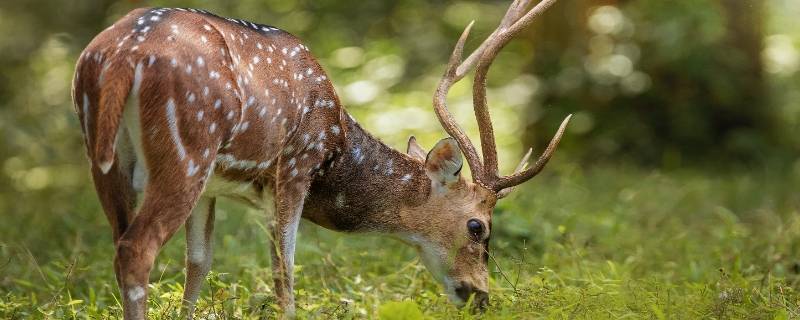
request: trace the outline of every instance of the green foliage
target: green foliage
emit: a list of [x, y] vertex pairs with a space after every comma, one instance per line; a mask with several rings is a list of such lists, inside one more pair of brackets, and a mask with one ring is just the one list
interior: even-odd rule
[[[308, 223], [301, 224], [295, 270], [298, 313], [302, 318], [323, 319], [389, 318], [394, 316], [442, 319], [575, 318], [797, 318], [800, 314], [800, 196], [790, 186], [800, 184], [800, 169], [764, 170], [726, 175], [712, 175], [697, 171], [647, 171], [628, 166], [604, 166], [587, 170], [557, 162], [547, 173], [500, 203], [493, 221], [490, 306], [482, 316], [454, 308], [408, 246], [377, 235], [348, 235], [331, 232]], [[0, 235], [15, 234], [20, 227], [37, 236], [16, 239], [3, 236], [0, 248], [0, 318], [103, 318], [121, 315], [112, 267], [113, 248], [104, 218], [91, 197], [63, 209], [75, 214], [59, 219], [42, 219], [33, 229], [9, 223], [0, 225]], [[205, 317], [256, 319], [265, 316], [274, 318], [277, 307], [272, 287], [262, 214], [222, 200], [217, 214], [214, 267], [201, 296], [198, 313]], [[162, 250], [151, 277], [150, 300], [152, 319], [169, 319], [179, 315], [182, 290], [184, 237], [181, 231]]]
[[384, 320], [421, 320], [425, 318], [419, 307], [415, 302], [407, 300], [402, 301], [394, 301], [385, 303], [380, 306], [378, 314], [379, 319]]
[[[532, 63], [537, 76], [547, 83], [536, 96], [540, 106], [533, 106], [527, 121], [531, 140], [544, 144], [565, 113], [576, 112], [571, 143], [591, 160], [624, 156], [642, 163], [675, 167], [709, 161], [762, 161], [773, 153], [797, 152], [797, 104], [783, 99], [797, 94], [800, 87], [797, 47], [800, 31], [797, 27], [768, 21], [782, 21], [800, 10], [796, 3], [781, 1], [763, 1], [759, 2], [678, 0], [674, 1], [629, 1], [614, 5], [597, 6], [591, 1], [575, 1], [554, 6], [557, 13], [543, 16]], [[578, 16], [581, 12], [588, 18], [570, 23], [564, 21], [563, 16]], [[789, 91], [774, 91], [780, 87]]]

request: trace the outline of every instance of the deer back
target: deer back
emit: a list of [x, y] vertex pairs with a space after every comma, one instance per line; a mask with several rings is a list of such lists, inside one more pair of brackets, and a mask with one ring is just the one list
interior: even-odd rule
[[116, 138], [128, 95], [138, 103], [144, 157], [151, 168], [166, 157], [177, 157], [183, 165], [178, 172], [190, 178], [204, 169], [210, 174], [215, 161], [217, 171], [233, 179], [256, 179], [270, 173], [274, 176], [276, 162], [282, 157], [288, 165], [286, 172], [291, 177], [310, 174], [332, 156], [343, 135], [342, 114], [338, 99], [328, 78], [306, 46], [293, 36], [277, 28], [235, 19], [222, 18], [201, 10], [160, 8], [134, 10], [97, 36], [83, 52], [76, 68], [73, 93], [92, 162], [106, 172], [113, 161]]

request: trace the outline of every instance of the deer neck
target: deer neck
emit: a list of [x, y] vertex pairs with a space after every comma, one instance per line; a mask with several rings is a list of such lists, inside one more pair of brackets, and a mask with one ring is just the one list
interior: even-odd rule
[[333, 159], [328, 169], [312, 185], [309, 194], [305, 217], [327, 228], [340, 231], [353, 231], [402, 232], [405, 227], [401, 224], [400, 209], [417, 206], [425, 201], [430, 193], [431, 183], [425, 172], [422, 162], [411, 157], [386, 145], [363, 129], [351, 116], [345, 114], [343, 122], [346, 134], [341, 144], [339, 155]]

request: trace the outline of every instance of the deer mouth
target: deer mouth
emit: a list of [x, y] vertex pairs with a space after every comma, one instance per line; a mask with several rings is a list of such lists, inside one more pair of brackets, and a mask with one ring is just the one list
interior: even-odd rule
[[462, 308], [468, 301], [472, 296], [472, 307], [471, 305], [473, 311], [484, 312], [488, 304], [488, 292], [475, 288], [474, 286], [465, 281], [461, 281], [459, 285], [455, 287], [454, 292], [460, 303], [459, 304]]

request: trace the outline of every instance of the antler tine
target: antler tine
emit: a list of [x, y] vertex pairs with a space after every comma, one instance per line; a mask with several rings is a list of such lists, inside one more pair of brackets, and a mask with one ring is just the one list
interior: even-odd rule
[[[559, 128], [543, 153], [538, 159], [533, 167], [527, 169], [521, 172], [516, 172], [512, 175], [503, 177], [498, 180], [495, 185], [495, 191], [500, 192], [504, 189], [516, 186], [536, 176], [545, 166], [555, 151], [561, 139], [572, 116], [570, 113], [562, 122]], [[524, 159], [527, 163], [527, 158], [530, 154], [530, 150]]]
[[[496, 34], [486, 40], [487, 46], [478, 60], [473, 85], [473, 105], [479, 129], [483, 154], [483, 174], [490, 185], [498, 180], [498, 171], [497, 154], [492, 123], [486, 100], [486, 78], [490, 67], [500, 50], [523, 28], [527, 26], [539, 15], [553, 4], [557, 0], [542, 0], [529, 11], [506, 28], [502, 26], [496, 30]], [[527, 3], [513, 3], [506, 15], [517, 16], [527, 7]]]
[[527, 166], [528, 162], [533, 150], [532, 148], [529, 148], [527, 152], [523, 157], [517, 166], [514, 171], [514, 174], [521, 172]]
[[434, 99], [433, 103], [436, 114], [442, 126], [448, 134], [456, 140], [464, 155], [471, 170], [473, 180], [479, 182], [483, 180], [481, 175], [483, 171], [479, 156], [474, 146], [469, 138], [458, 124], [449, 110], [447, 106], [447, 95], [452, 85], [464, 77], [458, 75], [458, 70], [461, 60], [464, 44], [475, 21], [472, 21], [464, 30], [452, 52], [446, 71], [441, 80], [434, 95]]
[[508, 30], [509, 33], [514, 34], [523, 28], [527, 27], [535, 18], [539, 16], [556, 2], [556, 0], [543, 0], [535, 6], [529, 11], [521, 18], [516, 21]]
[[480, 58], [491, 40], [501, 31], [511, 26], [520, 19], [520, 16], [525, 12], [525, 8], [529, 6], [531, 0], [515, 0], [509, 7], [499, 25], [484, 41], [480, 46], [476, 49], [461, 63], [456, 72], [456, 82], [462, 78], [473, 68]]
[[[532, 153], [533, 149], [529, 148], [527, 152], [523, 157], [512, 174], [516, 174], [524, 170], [528, 163], [528, 161]], [[507, 188], [497, 191], [497, 197], [501, 199], [505, 197], [513, 191], [517, 186], [514, 186]]]

